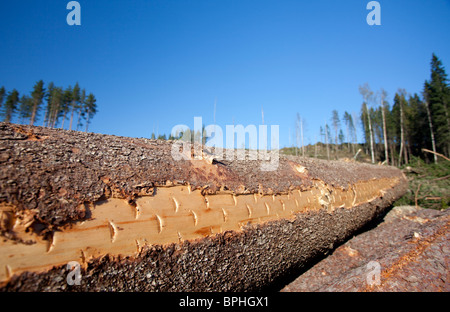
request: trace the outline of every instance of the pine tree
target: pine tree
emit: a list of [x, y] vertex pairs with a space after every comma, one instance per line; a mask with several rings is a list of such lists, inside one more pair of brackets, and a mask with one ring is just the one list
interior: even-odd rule
[[94, 95], [91, 93], [90, 93], [87, 98], [85, 104], [86, 124], [85, 132], [89, 131], [88, 130], [88, 127], [90, 123], [91, 120], [97, 111], [96, 99]]
[[52, 89], [51, 97], [49, 97], [49, 115], [48, 126], [53, 128], [57, 126], [58, 121], [62, 114], [64, 103], [64, 92], [62, 88], [60, 87], [56, 87]]
[[350, 151], [350, 119], [351, 115], [346, 111], [345, 110], [343, 117], [344, 123], [346, 127], [347, 146], [347, 149], [349, 153]]
[[69, 105], [71, 113], [70, 117], [69, 130], [72, 130], [73, 119], [75, 111], [78, 110], [78, 109], [80, 105], [80, 88], [78, 82], [77, 82], [74, 87], [73, 86], [71, 100]]
[[352, 142], [351, 147], [352, 145], [352, 152], [354, 155], [355, 151], [355, 146], [357, 142], [356, 131], [356, 130], [352, 115], [346, 111], [344, 114], [344, 121], [348, 130], [347, 140]]
[[337, 110], [333, 110], [332, 113], [332, 124], [335, 131], [335, 152], [337, 156], [338, 146], [338, 134], [340, 126], [340, 120], [339, 115]]
[[0, 111], [1, 111], [3, 104], [4, 99], [6, 92], [4, 87], [2, 86], [0, 89]]
[[342, 129], [340, 129], [338, 137], [339, 141], [340, 144], [342, 145], [345, 141], [345, 136]]
[[44, 115], [43, 122], [43, 126], [47, 126], [48, 124], [49, 119], [50, 115], [50, 106], [52, 95], [53, 90], [55, 87], [53, 82], [50, 82], [48, 85], [47, 90], [45, 94], [46, 105]]
[[39, 110], [43, 100], [45, 93], [44, 82], [40, 79], [35, 85], [31, 94], [32, 101], [33, 107], [32, 105], [31, 112], [30, 125], [33, 125], [36, 119]]
[[386, 103], [385, 99], [387, 98], [387, 93], [384, 89], [380, 89], [380, 107], [382, 115], [383, 133], [383, 140], [384, 144], [385, 158], [386, 164], [389, 164], [388, 142], [387, 136], [386, 119]]
[[394, 97], [393, 114], [394, 120], [397, 127], [397, 139], [399, 140], [400, 144], [398, 161], [398, 165], [401, 166], [403, 159], [405, 163], [408, 163], [408, 158], [406, 145], [405, 114], [405, 110], [407, 103], [406, 98], [405, 100], [406, 92], [404, 89], [399, 89], [397, 93], [396, 93]]
[[[365, 118], [367, 118], [367, 126], [363, 128], [367, 131], [368, 128], [368, 131], [370, 145], [371, 157], [372, 163], [375, 163], [374, 150], [374, 140], [372, 128], [371, 115], [368, 109], [367, 105], [372, 101], [373, 93], [370, 89], [370, 88], [367, 82], [364, 86], [360, 86], [359, 89], [360, 94], [362, 95], [364, 100], [362, 112], [363, 126], [366, 124]], [[366, 143], [367, 141], [367, 135], [366, 137]]]
[[82, 89], [80, 96], [79, 103], [77, 110], [78, 117], [77, 121], [77, 125], [76, 129], [78, 132], [79, 127], [83, 126], [82, 125], [82, 118], [84, 118], [84, 107], [86, 99], [86, 93], [85, 89]]
[[19, 123], [24, 123], [24, 121], [32, 116], [32, 111], [34, 103], [32, 97], [31, 99], [28, 95], [24, 95], [20, 98], [19, 115]]
[[330, 154], [329, 143], [330, 133], [330, 129], [328, 125], [329, 124], [325, 124], [325, 132], [324, 130], [325, 136], [325, 141], [327, 153], [327, 160], [330, 160]]
[[17, 105], [19, 102], [19, 92], [15, 89], [14, 89], [8, 93], [5, 104], [3, 107], [2, 112], [1, 112], [5, 122], [11, 122], [12, 118], [15, 113], [17, 109]]

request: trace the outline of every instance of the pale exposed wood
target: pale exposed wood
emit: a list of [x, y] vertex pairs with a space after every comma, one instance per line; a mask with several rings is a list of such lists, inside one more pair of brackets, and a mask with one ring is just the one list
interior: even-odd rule
[[[293, 190], [287, 194], [271, 195], [250, 194], [237, 196], [230, 192], [223, 192], [213, 195], [202, 195], [200, 190], [190, 190], [189, 186], [158, 187], [154, 196], [142, 196], [137, 198], [133, 206], [125, 199], [112, 198], [94, 203], [91, 217], [83, 222], [78, 222], [53, 233], [50, 238], [46, 240], [26, 230], [24, 219], [10, 230], [24, 240], [33, 240], [34, 244], [25, 244], [4, 238], [0, 243], [0, 281], [4, 281], [13, 275], [26, 271], [41, 272], [57, 265], [63, 265], [71, 261], [78, 261], [85, 264], [94, 257], [100, 257], [107, 254], [114, 255], [133, 255], [141, 250], [143, 246], [157, 244], [164, 245], [187, 240], [194, 240], [226, 231], [240, 231], [248, 224], [258, 224], [281, 219], [293, 219], [296, 214], [323, 209], [330, 213], [339, 208], [351, 208], [383, 196], [385, 190], [393, 187], [400, 181], [396, 177], [359, 182], [344, 189], [331, 187], [320, 181], [316, 181], [310, 190]], [[11, 207], [7, 206], [4, 211], [11, 212]]]
[[439, 156], [445, 159], [446, 160], [450, 161], [450, 159], [443, 155], [439, 153], [423, 148], [422, 147], [422, 151], [434, 154], [434, 155]]

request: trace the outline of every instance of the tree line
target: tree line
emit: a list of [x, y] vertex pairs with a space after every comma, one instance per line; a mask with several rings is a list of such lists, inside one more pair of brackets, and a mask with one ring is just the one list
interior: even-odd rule
[[[376, 92], [372, 91], [368, 83], [360, 86], [359, 91], [363, 100], [359, 116], [353, 116], [345, 111], [341, 119], [337, 110], [333, 110], [330, 122], [320, 127], [320, 141], [326, 148], [327, 158], [337, 157], [339, 149], [347, 148], [348, 152], [355, 155], [358, 144], [355, 122], [359, 119], [364, 137], [363, 147], [367, 152], [372, 163], [379, 162], [399, 166], [408, 164], [412, 157], [419, 157], [428, 162], [438, 162], [439, 156], [450, 158], [450, 85], [442, 61], [433, 53], [431, 61], [431, 71], [430, 78], [425, 81], [421, 93], [408, 94], [405, 89], [399, 88], [394, 96], [392, 106], [389, 102], [387, 92], [382, 88]], [[297, 124], [300, 117], [297, 116]]]
[[431, 70], [430, 79], [425, 80], [421, 94], [408, 94], [405, 89], [398, 89], [394, 97], [392, 107], [387, 100], [387, 93], [382, 89], [374, 94], [367, 83], [360, 87], [359, 90], [363, 98], [363, 102], [360, 114], [366, 145], [370, 151], [372, 163], [376, 161], [383, 161], [389, 164], [400, 166], [408, 163], [413, 156], [438, 163], [438, 153], [448, 158], [450, 154], [450, 86], [441, 60], [433, 53], [431, 61]]
[[73, 88], [71, 85], [66, 88], [56, 86], [52, 81], [44, 89], [44, 82], [40, 80], [33, 85], [33, 90], [28, 94], [20, 95], [16, 89], [6, 92], [4, 87], [0, 87], [0, 117], [6, 122], [12, 122], [15, 117], [17, 123], [35, 125], [41, 113], [43, 113], [42, 120], [42, 125], [53, 128], [58, 127], [63, 128], [68, 125], [69, 130], [75, 129], [79, 130], [84, 124], [86, 133], [92, 120], [97, 111], [96, 99], [93, 93], [87, 94], [85, 88], [81, 89], [77, 81]]

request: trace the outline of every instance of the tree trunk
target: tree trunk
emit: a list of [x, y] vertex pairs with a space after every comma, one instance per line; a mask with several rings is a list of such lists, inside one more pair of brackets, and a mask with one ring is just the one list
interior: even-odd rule
[[385, 114], [384, 103], [383, 104], [384, 100], [383, 98], [381, 105], [382, 116], [383, 128], [383, 138], [384, 142], [385, 156], [386, 164], [389, 164], [388, 145], [387, 135], [386, 124]]
[[90, 113], [87, 114], [86, 125], [85, 132], [89, 131], [88, 130], [89, 123], [90, 117]]
[[72, 107], [70, 121], [69, 126], [69, 130], [72, 130], [73, 117], [74, 113], [74, 107]]
[[[450, 119], [447, 108], [447, 105], [445, 105], [445, 115], [446, 115], [448, 131], [448, 132], [450, 136]], [[447, 144], [447, 155], [445, 155], [450, 157], [450, 144], [448, 141]]]
[[77, 124], [76, 129], [78, 131], [80, 124], [81, 114], [82, 113], [78, 112]]
[[64, 129], [64, 125], [66, 116], [66, 111], [64, 111], [63, 118], [62, 122], [61, 129]]
[[369, 109], [367, 110], [368, 118], [369, 130], [370, 140], [371, 158], [372, 163], [375, 163], [374, 150], [373, 133], [371, 123], [370, 113]]
[[330, 160], [330, 154], [328, 140], [328, 128], [326, 124], [325, 131], [325, 140], [327, 152], [327, 159]]
[[391, 163], [392, 166], [395, 166], [395, 146], [393, 142], [391, 142], [390, 147]]
[[403, 117], [403, 106], [401, 100], [400, 103], [400, 126], [401, 138], [401, 142], [399, 156], [399, 161], [398, 166], [401, 166], [402, 160], [402, 155], [404, 147], [404, 134]]
[[425, 100], [425, 104], [427, 113], [429, 126], [431, 135], [432, 149], [434, 153], [433, 152], [434, 162], [436, 165], [438, 161], [437, 158], [436, 151], [436, 147], [433, 128], [432, 122], [431, 115], [429, 107], [429, 104], [427, 100]]
[[304, 142], [303, 137], [303, 123], [301, 118], [300, 120], [300, 124], [301, 136], [302, 152], [302, 155], [304, 158], [305, 154]]
[[32, 114], [30, 120], [30, 125], [33, 125], [35, 120], [36, 113], [37, 107], [36, 103], [34, 103], [32, 111]]
[[349, 128], [347, 124], [346, 130], [346, 134], [347, 144], [348, 151], [350, 154], [350, 143], [349, 132]]

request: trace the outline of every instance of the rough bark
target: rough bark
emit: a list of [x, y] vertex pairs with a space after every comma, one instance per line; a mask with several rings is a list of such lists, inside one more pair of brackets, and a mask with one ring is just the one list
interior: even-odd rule
[[[163, 244], [147, 242], [132, 253], [101, 253], [88, 257], [90, 245], [81, 247], [78, 259], [72, 259], [81, 263], [81, 285], [69, 286], [66, 280], [69, 270], [66, 263], [55, 262], [54, 266], [39, 270], [19, 268], [16, 274], [8, 262], [15, 254], [0, 253], [0, 263], [6, 263], [7, 278], [0, 283], [1, 290], [38, 290], [94, 291], [105, 290], [162, 291], [185, 290], [191, 291], [246, 290], [260, 290], [331, 249], [334, 245], [346, 239], [382, 212], [406, 191], [407, 183], [403, 173], [392, 167], [281, 156], [276, 171], [260, 171], [261, 160], [207, 160], [206, 156], [193, 159], [175, 161], [171, 155], [172, 141], [149, 140], [0, 123], [0, 202], [2, 206], [1, 249], [13, 246], [11, 240], [21, 247], [48, 241], [47, 256], [62, 242], [51, 239], [98, 221], [92, 218], [103, 203], [120, 199], [132, 208], [143, 198], [156, 198], [165, 188], [177, 186], [189, 187], [189, 192], [201, 192], [206, 208], [214, 205], [207, 200], [226, 195], [237, 203], [254, 198], [255, 204], [247, 204], [249, 220], [236, 229], [220, 231], [221, 227], [211, 228], [211, 232], [199, 232], [197, 239], [183, 239]], [[98, 228], [111, 228], [111, 247], [117, 233], [119, 242], [123, 225], [114, 225], [111, 220]], [[203, 215], [193, 210], [186, 217], [194, 228], [202, 222]], [[157, 208], [177, 213], [185, 203], [173, 199], [170, 206]], [[224, 227], [235, 212], [232, 208], [225, 211], [218, 221]], [[148, 219], [159, 223], [160, 238], [167, 234], [159, 216]], [[22, 239], [19, 230], [28, 235], [33, 235], [35, 242]], [[255, 203], [264, 199], [274, 200], [272, 206]], [[293, 213], [283, 217], [289, 208]]]
[[404, 206], [394, 208], [385, 216], [384, 221], [376, 227], [353, 238], [334, 250], [332, 254], [316, 264], [310, 269], [284, 287], [281, 291], [311, 291], [315, 292], [336, 291], [405, 291], [409, 292], [424, 291], [430, 292], [442, 291], [446, 292], [450, 291], [448, 276], [450, 259], [449, 255], [450, 223], [450, 210], [441, 211]]

